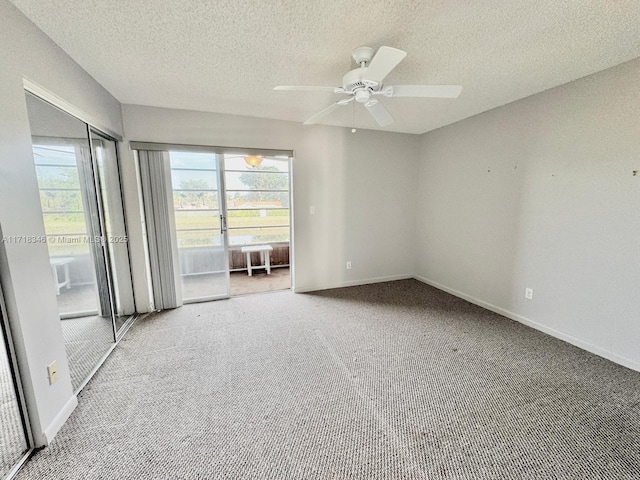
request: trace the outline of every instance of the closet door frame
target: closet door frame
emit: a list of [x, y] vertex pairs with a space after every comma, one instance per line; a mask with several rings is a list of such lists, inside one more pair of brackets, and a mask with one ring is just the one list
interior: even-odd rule
[[17, 358], [12, 337], [8, 314], [5, 304], [2, 287], [0, 284], [0, 341], [4, 342], [11, 376], [20, 414], [20, 421], [24, 434], [26, 445], [26, 452], [18, 460], [7, 474], [7, 478], [12, 478], [26, 461], [34, 450], [34, 442], [24, 393], [18, 365]]

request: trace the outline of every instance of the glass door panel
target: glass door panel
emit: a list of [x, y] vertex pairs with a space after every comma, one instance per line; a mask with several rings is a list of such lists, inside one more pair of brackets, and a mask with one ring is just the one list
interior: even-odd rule
[[171, 176], [178, 252], [182, 282], [183, 302], [190, 302], [229, 297], [229, 271], [228, 254], [225, 234], [226, 220], [222, 214], [225, 210], [221, 175], [220, 157], [218, 154], [170, 151]]
[[259, 163], [252, 165], [245, 160], [246, 155], [224, 154], [226, 202], [228, 210], [229, 243], [231, 248], [251, 245], [279, 243], [288, 246], [290, 239], [290, 223], [289, 158], [259, 157]]
[[[290, 221], [290, 157], [276, 157], [229, 153], [224, 155], [224, 175], [225, 194], [228, 217], [228, 239], [230, 252], [231, 274], [231, 294], [236, 295], [286, 289], [291, 287], [289, 267], [291, 230]], [[268, 253], [246, 253], [247, 250], [267, 249]], [[253, 274], [256, 264], [258, 268], [258, 275]], [[268, 269], [265, 255], [269, 256]]]

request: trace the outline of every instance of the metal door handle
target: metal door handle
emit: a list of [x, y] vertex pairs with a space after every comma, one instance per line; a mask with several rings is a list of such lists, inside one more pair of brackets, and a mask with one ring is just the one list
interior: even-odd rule
[[224, 234], [225, 231], [227, 231], [227, 221], [225, 216], [224, 215], [220, 215], [220, 219], [221, 229], [220, 233], [223, 234]]

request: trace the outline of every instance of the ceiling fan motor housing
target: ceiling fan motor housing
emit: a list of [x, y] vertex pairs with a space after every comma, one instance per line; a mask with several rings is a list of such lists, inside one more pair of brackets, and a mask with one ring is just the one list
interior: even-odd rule
[[[343, 78], [343, 88], [347, 93], [356, 94], [361, 91], [370, 93], [378, 90], [379, 86], [372, 86], [371, 81], [367, 83], [365, 79], [368, 68], [366, 67], [362, 67], [348, 72]], [[357, 96], [356, 95], [356, 100], [360, 101]]]

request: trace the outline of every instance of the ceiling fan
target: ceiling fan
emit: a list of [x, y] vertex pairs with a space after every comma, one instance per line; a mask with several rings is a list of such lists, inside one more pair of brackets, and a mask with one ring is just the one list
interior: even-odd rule
[[340, 100], [319, 112], [304, 122], [304, 126], [314, 124], [322, 118], [340, 107], [345, 106], [354, 101], [363, 104], [380, 126], [386, 126], [391, 124], [395, 121], [385, 106], [375, 97], [381, 95], [385, 97], [444, 98], [457, 98], [461, 92], [463, 86], [457, 85], [403, 85], [389, 86], [382, 84], [385, 77], [408, 55], [404, 51], [386, 46], [381, 46], [375, 54], [373, 48], [363, 46], [355, 49], [352, 53], [353, 60], [360, 66], [344, 75], [342, 87], [306, 86], [276, 86], [273, 90], [304, 91], [322, 91], [348, 95], [348, 97]]

